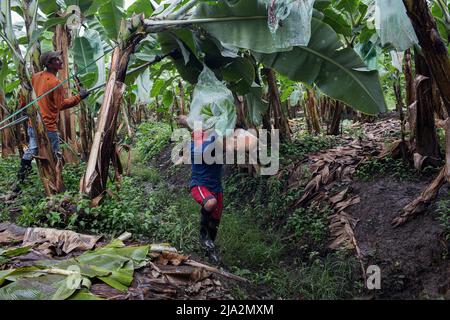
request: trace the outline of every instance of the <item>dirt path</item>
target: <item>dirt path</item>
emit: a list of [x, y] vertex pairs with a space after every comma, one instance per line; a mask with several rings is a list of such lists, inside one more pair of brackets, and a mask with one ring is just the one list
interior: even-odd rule
[[[448, 196], [448, 186], [441, 188], [439, 199], [424, 214], [398, 228], [393, 228], [391, 224], [393, 219], [398, 216], [401, 209], [417, 197], [432, 180], [433, 176], [421, 177], [417, 176], [402, 182], [387, 173], [369, 173], [371, 182], [360, 182], [354, 175], [362, 162], [390, 153], [383, 147], [384, 143], [394, 141], [400, 129], [400, 122], [393, 118], [387, 118], [376, 122], [362, 125], [357, 123], [351, 126], [359, 130], [359, 135], [351, 134], [343, 139], [344, 144], [339, 147], [308, 155], [309, 171], [314, 175], [306, 185], [304, 194], [296, 205], [306, 205], [308, 201], [317, 202], [329, 201], [333, 205], [334, 213], [330, 218], [330, 249], [343, 248], [360, 250], [362, 260], [365, 267], [376, 264], [381, 270], [381, 290], [368, 292], [373, 298], [390, 299], [450, 298], [450, 261], [448, 257], [448, 242], [443, 239], [443, 228], [438, 220], [435, 204], [441, 199]], [[291, 180], [302, 183], [296, 170], [289, 169], [291, 173]], [[297, 163], [294, 167], [301, 168]]]
[[[424, 214], [398, 228], [392, 228], [391, 223], [392, 219], [397, 216], [399, 210], [414, 199], [426, 185], [428, 181], [410, 182], [412, 181], [400, 182], [384, 177], [372, 182], [353, 182], [352, 187], [353, 193], [359, 196], [362, 201], [348, 209], [348, 213], [359, 220], [354, 231], [362, 254], [367, 265], [374, 264], [380, 267], [382, 275], [381, 290], [375, 293], [375, 297], [392, 299], [419, 298], [439, 298], [449, 293], [450, 285], [450, 261], [444, 257], [447, 250], [446, 244], [441, 237], [443, 230], [432, 207]], [[442, 195], [447, 192], [446, 186], [441, 191]]]

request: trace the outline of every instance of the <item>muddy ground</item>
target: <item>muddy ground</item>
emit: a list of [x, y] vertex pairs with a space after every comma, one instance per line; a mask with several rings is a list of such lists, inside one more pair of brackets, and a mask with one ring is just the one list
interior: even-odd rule
[[[348, 211], [359, 220], [354, 231], [366, 265], [378, 265], [381, 270], [381, 289], [374, 292], [374, 297], [385, 299], [418, 299], [450, 297], [450, 262], [446, 256], [448, 252], [448, 245], [442, 237], [443, 229], [438, 220], [435, 211], [436, 207], [432, 206], [425, 213], [397, 228], [391, 227], [391, 222], [398, 214], [399, 210], [413, 200], [430, 181], [426, 180], [414, 182], [410, 181], [400, 182], [388, 177], [382, 177], [370, 182], [353, 182], [352, 187], [353, 193], [360, 196], [361, 202], [351, 207]], [[444, 186], [441, 190], [439, 198], [447, 197], [448, 189]]]

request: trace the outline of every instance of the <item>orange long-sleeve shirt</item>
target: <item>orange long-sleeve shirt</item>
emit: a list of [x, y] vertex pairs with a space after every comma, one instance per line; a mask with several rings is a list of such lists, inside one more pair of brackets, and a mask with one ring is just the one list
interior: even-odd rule
[[[73, 96], [69, 98], [64, 98], [64, 90], [62, 85], [39, 100], [38, 103], [43, 120], [44, 123], [48, 131], [57, 131], [57, 126], [59, 118], [59, 111], [75, 106], [81, 101], [80, 95]], [[32, 85], [37, 97], [38, 97], [60, 84], [61, 82], [55, 75], [47, 71], [42, 71], [33, 75], [32, 80]]]

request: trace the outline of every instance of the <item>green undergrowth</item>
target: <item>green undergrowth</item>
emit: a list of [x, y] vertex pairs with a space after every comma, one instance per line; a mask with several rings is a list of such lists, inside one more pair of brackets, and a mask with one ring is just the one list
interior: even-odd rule
[[[183, 190], [186, 196], [182, 197], [177, 196], [180, 190], [175, 190], [162, 182], [161, 176], [157, 169], [149, 167], [146, 163], [146, 159], [155, 155], [169, 142], [170, 132], [165, 124], [148, 123], [141, 125], [138, 131], [139, 138], [136, 149], [132, 151], [132, 164], [130, 176], [123, 176], [120, 185], [108, 184], [109, 193], [98, 207], [91, 207], [89, 200], [81, 198], [78, 192], [79, 188], [79, 180], [86, 168], [85, 164], [65, 165], [63, 175], [66, 192], [46, 199], [37, 172], [36, 167], [33, 163], [33, 172], [28, 178], [22, 188], [22, 194], [7, 203], [0, 203], [0, 219], [4, 221], [9, 220], [25, 227], [37, 226], [69, 229], [81, 232], [114, 236], [126, 231], [131, 232], [136, 239], [143, 239], [156, 242], [169, 242], [184, 250], [192, 250], [196, 245], [196, 238], [191, 234], [197, 221], [196, 206], [188, 196], [187, 187]], [[16, 157], [0, 160], [0, 173], [3, 178], [0, 182], [0, 194], [7, 194], [15, 180], [20, 160]], [[152, 145], [147, 141], [155, 141]]]
[[[325, 205], [311, 205], [307, 207], [296, 207], [295, 203], [303, 194], [304, 184], [288, 188], [289, 172], [283, 172], [276, 176], [267, 176], [251, 177], [244, 173], [235, 172], [226, 178], [224, 186], [224, 198], [225, 208], [219, 238], [219, 244], [223, 261], [234, 272], [252, 280], [258, 289], [259, 294], [263, 294], [265, 298], [280, 299], [331, 299], [348, 298], [358, 294], [361, 290], [357, 264], [350, 254], [328, 252], [326, 248], [328, 236], [328, 217], [332, 211]], [[339, 143], [339, 138], [303, 135], [294, 137], [292, 142], [282, 144], [280, 149], [281, 165], [283, 166], [303, 160], [308, 153], [315, 152], [334, 147]], [[235, 295], [246, 297], [244, 293], [236, 289]]]
[[421, 171], [416, 170], [410, 162], [406, 162], [402, 159], [394, 159], [388, 156], [381, 159], [371, 158], [360, 164], [357, 168], [354, 177], [360, 180], [369, 182], [379, 178], [387, 176], [398, 181], [417, 181], [437, 174], [440, 169], [429, 166], [426, 167]]
[[[357, 264], [351, 255], [332, 253], [325, 249], [328, 235], [328, 227], [327, 218], [331, 212], [327, 206], [315, 206], [291, 208], [292, 200], [298, 199], [303, 190], [301, 187], [284, 190], [286, 181], [277, 177], [263, 177], [253, 178], [241, 173], [235, 173], [226, 179], [224, 194], [225, 198], [225, 208], [219, 238], [219, 244], [223, 261], [234, 272], [251, 280], [267, 298], [280, 299], [330, 299], [349, 298], [359, 293], [359, 285]], [[243, 292], [238, 293], [245, 297]]]
[[136, 150], [141, 154], [143, 162], [149, 160], [160, 153], [162, 150], [169, 142], [172, 134], [170, 126], [168, 124], [161, 122], [147, 122], [139, 125], [136, 135]]
[[[252, 289], [234, 286], [234, 296], [245, 298], [254, 296], [274, 299], [283, 298], [326, 299], [347, 298], [353, 296], [358, 289], [354, 260], [349, 255], [328, 252], [325, 248], [327, 237], [327, 221], [330, 211], [326, 206], [318, 207], [296, 208], [292, 205], [302, 195], [303, 187], [287, 188], [288, 173], [275, 177], [251, 177], [245, 174], [234, 172], [225, 179], [224, 202], [225, 207], [217, 242], [224, 267], [251, 280]], [[132, 163], [130, 176], [124, 176], [119, 185], [108, 184], [109, 194], [98, 207], [91, 208], [87, 199], [82, 199], [78, 193], [79, 179], [86, 168], [84, 164], [65, 166], [63, 174], [67, 192], [46, 200], [34, 167], [34, 173], [23, 188], [23, 193], [10, 203], [0, 203], [0, 219], [14, 222], [24, 227], [39, 226], [73, 230], [81, 233], [103, 234], [109, 237], [116, 236], [126, 231], [131, 232], [135, 240], [151, 242], [168, 242], [187, 253], [202, 256], [198, 241], [199, 215], [200, 206], [189, 196], [187, 182], [169, 183], [170, 178], [175, 175], [191, 175], [185, 166], [171, 166], [164, 171], [149, 164], [169, 143], [170, 129], [162, 124], [149, 123], [140, 126], [132, 153]], [[306, 154], [335, 146], [339, 142], [337, 138], [303, 136], [294, 136], [293, 142], [281, 146], [281, 166], [302, 160]], [[0, 192], [4, 195], [14, 180], [18, 166], [18, 158], [0, 160]]]
[[386, 157], [381, 159], [372, 158], [360, 164], [356, 170], [355, 177], [363, 181], [372, 181], [378, 178], [385, 176], [389, 176], [399, 181], [406, 181], [416, 179], [421, 175], [415, 169], [411, 167], [409, 163], [401, 159], [394, 159], [391, 157]]
[[285, 165], [300, 160], [305, 157], [308, 153], [312, 153], [327, 149], [329, 149], [339, 145], [340, 140], [339, 137], [334, 136], [318, 135], [317, 136], [304, 133], [295, 133], [290, 141], [280, 144], [280, 164]]
[[447, 194], [447, 199], [440, 200], [438, 203], [437, 214], [438, 219], [440, 223], [443, 228], [443, 236], [447, 242], [450, 242], [450, 200], [448, 199], [450, 196], [450, 192], [448, 196]]

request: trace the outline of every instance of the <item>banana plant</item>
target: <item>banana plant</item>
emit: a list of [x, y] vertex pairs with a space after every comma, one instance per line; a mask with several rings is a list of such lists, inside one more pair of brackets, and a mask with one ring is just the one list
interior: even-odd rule
[[[16, 82], [11, 80], [11, 76], [14, 70], [13, 69], [10, 52], [3, 46], [3, 42], [0, 40], [0, 53], [2, 58], [0, 61], [0, 121], [10, 114], [7, 104], [6, 95], [11, 93], [13, 91], [14, 87], [18, 85], [18, 81]], [[15, 145], [14, 136], [12, 128], [6, 128], [1, 130], [0, 129], [1, 151], [1, 156], [5, 158], [15, 153]], [[2, 126], [7, 126], [9, 121]], [[9, 84], [8, 81], [11, 81]]]
[[[152, 8], [151, 16], [144, 20], [144, 15], [135, 15], [125, 21], [126, 12], [120, 9], [124, 2], [117, 0], [110, 0], [97, 7], [96, 14], [111, 42], [118, 46], [113, 53], [109, 79], [99, 118], [96, 135], [85, 175], [82, 180], [82, 191], [93, 197], [100, 195], [105, 189], [108, 166], [112, 156], [114, 132], [107, 132], [106, 123], [110, 124], [116, 121], [119, 108], [111, 100], [120, 101], [123, 87], [115, 82], [124, 83], [127, 65], [131, 54], [126, 48], [135, 49], [139, 41], [143, 40], [147, 34], [158, 34], [158, 39], [164, 54], [176, 50], [177, 54], [170, 55], [181, 76], [192, 83], [196, 83], [206, 66], [215, 71], [211, 75], [229, 83], [232, 90], [243, 95], [249, 94], [255, 86], [255, 64], [259, 61], [294, 80], [303, 81], [309, 84], [315, 83], [325, 93], [349, 104], [366, 113], [376, 113], [385, 110], [385, 104], [377, 72], [368, 70], [357, 54], [351, 49], [340, 50], [342, 46], [335, 32], [319, 17], [314, 16], [313, 1], [307, 1], [307, 5], [301, 1], [293, 1], [291, 5], [284, 1], [278, 2], [265, 0], [239, 1], [164, 1]], [[219, 120], [223, 114], [231, 120], [233, 111], [228, 108], [222, 108], [223, 113], [215, 115]], [[115, 59], [122, 60], [120, 66]], [[309, 27], [303, 31], [302, 25]], [[299, 18], [303, 24], [297, 24]], [[97, 6], [94, 0], [93, 7]]]
[[438, 25], [438, 29], [442, 38], [446, 39], [448, 48], [450, 44], [450, 2], [443, 0], [435, 0], [431, 9], [434, 18], [435, 18]]
[[[110, 151], [114, 138], [114, 130], [105, 125], [117, 120], [117, 111], [130, 57], [139, 42], [149, 34], [159, 34], [158, 40], [164, 50], [177, 49], [178, 55], [171, 55], [181, 75], [194, 84], [206, 65], [215, 71], [214, 76], [228, 83], [232, 90], [255, 102], [261, 101], [255, 74], [257, 61], [261, 62], [294, 80], [317, 85], [327, 94], [343, 101], [364, 112], [373, 113], [384, 111], [385, 105], [377, 73], [366, 69], [362, 61], [352, 49], [340, 50], [342, 46], [336, 34], [313, 8], [314, 1], [271, 1], [267, 0], [206, 2], [193, 0], [150, 2], [149, 17], [134, 15], [128, 18], [121, 0], [78, 2], [87, 6], [86, 15], [94, 15], [114, 48], [108, 82], [105, 91], [96, 135], [82, 186], [83, 191], [94, 197], [102, 193], [106, 184], [107, 168], [112, 156]], [[48, 14], [57, 9], [54, 4], [44, 0], [40, 9]], [[263, 103], [249, 103], [262, 109]], [[346, 83], [346, 89], [338, 88], [341, 83]], [[291, 64], [296, 67], [287, 69]]]
[[[11, 0], [5, 0], [0, 3], [0, 36], [6, 43], [13, 54], [13, 58], [21, 84], [22, 90], [21, 95], [25, 97], [25, 101], [29, 102], [36, 99], [36, 95], [32, 89], [31, 82], [31, 74], [37, 66], [33, 63], [36, 56], [34, 53], [37, 49], [36, 43], [37, 41], [33, 34], [39, 31], [38, 22], [37, 5], [37, 1], [33, 0], [22, 0], [21, 3], [23, 9], [23, 17], [25, 22], [28, 46], [24, 56], [21, 52], [18, 39], [14, 32], [12, 21], [11, 12], [13, 8]], [[41, 180], [42, 180], [47, 196], [63, 191], [64, 187], [62, 179], [62, 168], [61, 163], [55, 159], [49, 142], [45, 126], [43, 124], [37, 104], [33, 104], [33, 108], [28, 108], [28, 112], [32, 126], [35, 131], [38, 144], [38, 151], [39, 155], [36, 157]], [[33, 70], [27, 69], [27, 64], [30, 65]], [[18, 3], [14, 3], [16, 8]]]
[[[176, 0], [172, 1], [138, 1], [127, 11], [123, 10], [123, 0], [91, 1], [66, 1], [66, 3], [86, 6], [83, 11], [86, 17], [91, 17], [88, 26], [97, 30], [102, 38], [113, 48], [108, 77], [87, 169], [81, 183], [81, 190], [92, 198], [102, 194], [105, 189], [109, 163], [114, 157], [114, 141], [117, 117], [121, 98], [125, 87], [128, 65], [143, 63], [144, 52], [139, 52], [139, 43], [151, 35], [159, 35], [154, 38], [161, 47], [163, 54], [169, 54], [182, 78], [195, 85], [200, 76], [207, 68], [213, 71], [212, 75], [235, 94], [245, 96], [252, 116], [257, 119], [264, 112], [265, 104], [261, 98], [262, 90], [258, 72], [258, 63], [263, 63], [265, 67], [272, 68], [293, 80], [317, 85], [323, 92], [364, 112], [372, 114], [386, 110], [377, 72], [368, 70], [355, 51], [349, 48], [344, 49], [337, 34], [324, 20], [324, 15], [320, 10], [326, 8], [327, 1], [314, 0], [300, 1], [247, 0], [221, 1]], [[56, 4], [45, 0], [40, 2], [41, 11], [49, 14], [58, 10]], [[222, 116], [231, 119], [236, 111], [229, 108], [221, 108], [224, 113], [214, 115], [219, 123]], [[134, 53], [142, 59], [129, 61]]]
[[[265, 20], [256, 20], [250, 25], [240, 22], [235, 25], [231, 22], [221, 28], [219, 23], [204, 26], [208, 31], [218, 39], [228, 43], [232, 40], [234, 45], [242, 46], [251, 50], [258, 61], [262, 62], [265, 66], [273, 68], [293, 80], [305, 82], [309, 84], [315, 83], [325, 94], [340, 100], [365, 113], [373, 114], [385, 111], [386, 108], [377, 72], [368, 70], [363, 62], [353, 50], [349, 48], [342, 49], [343, 45], [339, 40], [337, 35], [332, 28], [319, 18], [312, 16], [312, 22], [311, 37], [307, 46], [294, 46], [292, 50], [273, 53], [267, 53], [268, 49], [260, 50], [260, 40], [250, 35], [257, 33], [256, 29], [270, 31]], [[225, 1], [215, 5], [201, 4], [196, 13], [196, 17], [220, 17], [239, 14], [240, 16], [254, 14], [267, 17], [267, 10], [257, 1], [235, 1], [232, 6]], [[238, 35], [230, 40], [230, 34]], [[347, 84], [345, 88], [341, 88], [343, 83]]]

